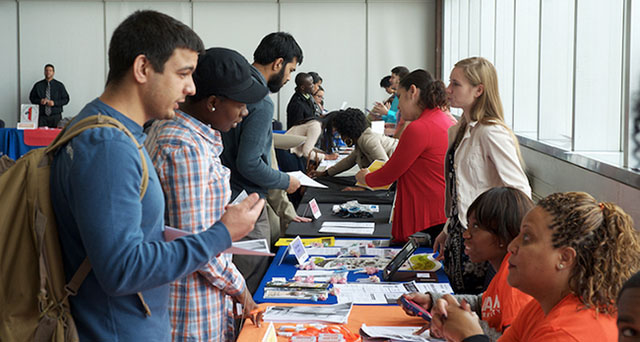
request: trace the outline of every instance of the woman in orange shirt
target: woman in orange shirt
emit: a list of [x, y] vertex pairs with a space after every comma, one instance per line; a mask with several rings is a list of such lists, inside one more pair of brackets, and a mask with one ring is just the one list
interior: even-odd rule
[[[532, 298], [518, 290], [511, 287], [507, 282], [509, 253], [507, 251], [508, 244], [518, 235], [523, 217], [534, 205], [527, 195], [521, 191], [511, 187], [495, 187], [483, 193], [475, 199], [469, 207], [467, 216], [469, 224], [463, 235], [465, 239], [465, 252], [473, 263], [479, 263], [488, 261], [497, 273], [493, 278], [486, 291], [479, 295], [455, 295], [457, 300], [465, 299], [473, 311], [481, 316], [482, 329], [492, 340], [496, 340], [511, 323], [518, 313]], [[432, 308], [432, 303], [438, 300], [441, 296], [437, 294], [416, 294], [406, 295], [436, 316], [442, 314], [437, 306]], [[431, 336], [442, 337], [441, 325], [431, 324]], [[436, 324], [442, 321], [433, 320]]]
[[[597, 203], [594, 198], [583, 192], [555, 193], [543, 199], [524, 218], [520, 233], [507, 248], [513, 254], [509, 259], [509, 283], [536, 299], [524, 307], [499, 341], [617, 341], [616, 313], [615, 300], [625, 280], [640, 269], [640, 241], [639, 232], [635, 230], [632, 220], [621, 208], [611, 203]], [[467, 305], [460, 306], [452, 296], [446, 296], [436, 303], [446, 314], [443, 331], [449, 341], [488, 341]], [[441, 315], [435, 318], [440, 320], [445, 316]]]

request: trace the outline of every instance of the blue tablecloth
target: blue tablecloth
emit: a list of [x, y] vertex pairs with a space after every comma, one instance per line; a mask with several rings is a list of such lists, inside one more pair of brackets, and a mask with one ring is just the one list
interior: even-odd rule
[[15, 160], [16, 160], [29, 151], [33, 149], [41, 147], [42, 146], [29, 146], [24, 143], [24, 131], [13, 128], [0, 128], [0, 156], [5, 155]]
[[[294, 255], [288, 255], [282, 259], [287, 247], [280, 247], [266, 273], [262, 280], [260, 285], [253, 297], [256, 303], [289, 303], [312, 304], [336, 304], [338, 299], [334, 296], [329, 296], [328, 300], [315, 302], [308, 300], [284, 299], [280, 299], [264, 298], [264, 290], [266, 283], [274, 277], [284, 277], [288, 279], [293, 278], [297, 270], [296, 266], [297, 261]], [[370, 276], [365, 273], [359, 273], [349, 272], [347, 279], [348, 282], [354, 282], [359, 278], [367, 278]], [[444, 271], [441, 269], [436, 272], [438, 278], [438, 282], [445, 283], [449, 281]], [[418, 248], [415, 253], [431, 253], [433, 249], [427, 248]], [[377, 275], [382, 279], [381, 270]], [[279, 265], [281, 258], [283, 263]]]

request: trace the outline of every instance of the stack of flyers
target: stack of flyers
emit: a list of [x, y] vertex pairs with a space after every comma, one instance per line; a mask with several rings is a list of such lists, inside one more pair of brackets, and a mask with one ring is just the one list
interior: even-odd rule
[[317, 300], [328, 297], [328, 292], [329, 284], [325, 283], [311, 283], [289, 282], [278, 282], [270, 281], [265, 286], [263, 298], [271, 298], [309, 300]]

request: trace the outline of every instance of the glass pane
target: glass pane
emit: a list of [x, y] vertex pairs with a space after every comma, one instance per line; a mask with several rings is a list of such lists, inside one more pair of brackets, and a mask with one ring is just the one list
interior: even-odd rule
[[515, 8], [515, 49], [514, 98], [514, 131], [519, 134], [526, 136], [537, 140], [538, 107], [538, 72], [539, 28], [539, 20], [540, 0], [529, 0], [527, 1], [517, 1]]
[[513, 121], [513, 82], [514, 30], [514, 0], [496, 0], [496, 21], [495, 25], [496, 29], [495, 36], [495, 66], [497, 70], [500, 93], [504, 109], [505, 121], [511, 128]]
[[494, 63], [495, 59], [494, 53], [495, 47], [495, 0], [482, 0], [481, 5], [480, 42], [480, 55]]
[[599, 0], [579, 0], [577, 4], [576, 80], [575, 89], [575, 138], [574, 147], [575, 151], [620, 151], [620, 146], [622, 75], [623, 0], [608, 0], [606, 6]]
[[539, 139], [546, 143], [570, 150], [571, 146], [573, 99], [573, 71], [574, 21], [575, 5], [574, 0], [542, 0], [542, 12], [540, 78], [540, 126]]
[[631, 41], [630, 52], [630, 101], [629, 140], [629, 167], [634, 168], [640, 173], [640, 3], [636, 2], [631, 5], [631, 24], [630, 43]]

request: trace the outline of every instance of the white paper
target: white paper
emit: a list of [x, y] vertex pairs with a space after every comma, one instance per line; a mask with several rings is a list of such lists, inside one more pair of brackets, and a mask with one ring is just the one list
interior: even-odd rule
[[371, 121], [371, 130], [375, 133], [377, 133], [381, 135], [384, 135], [385, 126], [385, 122], [381, 120], [377, 120], [379, 121]]
[[453, 289], [451, 287], [449, 283], [416, 283], [416, 286], [419, 292], [423, 293], [428, 292], [442, 294], [451, 294], [453, 293]]
[[241, 202], [248, 197], [247, 191], [243, 190], [242, 191], [231, 203], [231, 205], [239, 204]]
[[223, 252], [224, 253], [234, 254], [239, 255], [254, 255], [269, 256], [273, 256], [276, 254], [271, 253], [268, 245], [265, 239], [258, 239], [254, 240], [247, 240], [243, 241], [233, 242], [231, 247]]
[[294, 277], [305, 277], [314, 276], [314, 282], [329, 282], [332, 277], [341, 277], [346, 279], [348, 271], [342, 271], [320, 270], [297, 270]]
[[360, 228], [375, 228], [375, 223], [373, 222], [360, 222], [340, 221], [326, 221], [322, 223], [322, 227], [339, 227]]
[[351, 302], [342, 304], [329, 305], [299, 306], [272, 306], [268, 307], [263, 316], [263, 321], [268, 322], [295, 323], [333, 323], [342, 324], [347, 323], [352, 306]]
[[305, 174], [301, 171], [295, 171], [291, 172], [287, 172], [287, 174], [299, 180], [302, 186], [321, 188], [327, 188], [327, 186], [320, 183], [312, 179]]
[[406, 283], [364, 283], [335, 284], [332, 286], [338, 290], [337, 299], [338, 303], [370, 304], [392, 304], [396, 303], [397, 299], [403, 294], [419, 291], [415, 282], [410, 282]]
[[[270, 252], [266, 239], [257, 239], [255, 240], [250, 240], [237, 242], [233, 242], [231, 247], [222, 252], [230, 254], [243, 255], [270, 256], [274, 256], [274, 254]], [[166, 225], [163, 234], [166, 241], [170, 241], [193, 233], [183, 230], [174, 228]]]
[[269, 325], [266, 332], [262, 339], [262, 342], [277, 342], [277, 337], [273, 323], [269, 323]]
[[364, 323], [360, 328], [363, 333], [372, 338], [389, 339], [395, 341], [418, 342], [443, 341], [438, 339], [430, 338], [429, 330], [424, 331], [421, 335], [414, 335], [413, 333], [421, 328], [420, 326], [367, 326]]
[[[340, 251], [341, 247], [308, 247], [310, 248], [306, 248], [308, 254], [310, 255], [333, 256], [337, 255]], [[292, 252], [289, 253], [292, 254]]]
[[390, 241], [389, 239], [383, 240], [374, 240], [366, 239], [368, 240], [346, 239], [340, 239], [335, 241], [334, 246], [335, 247], [347, 247], [358, 244], [363, 244], [367, 245], [371, 243], [375, 246], [380, 247], [389, 247], [390, 245]]
[[321, 233], [335, 233], [346, 234], [367, 235], [373, 235], [374, 231], [374, 228], [352, 228], [338, 227], [326, 226], [328, 227], [323, 227], [318, 231]]

